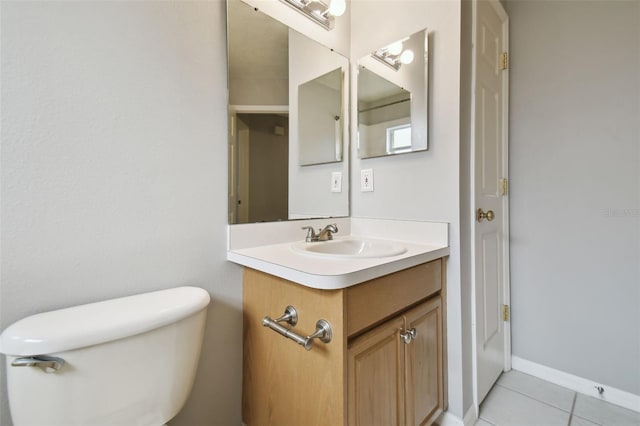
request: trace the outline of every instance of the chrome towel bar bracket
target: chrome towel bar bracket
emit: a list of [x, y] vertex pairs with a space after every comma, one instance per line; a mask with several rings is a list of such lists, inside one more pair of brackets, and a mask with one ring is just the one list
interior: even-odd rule
[[277, 323], [281, 322], [285, 322], [292, 326], [296, 325], [298, 321], [298, 315], [296, 309], [292, 306], [290, 305], [285, 308], [285, 312], [284, 313], [281, 317], [277, 318], [273, 321]]
[[278, 323], [284, 321], [293, 326], [297, 323], [297, 314], [295, 310], [292, 306], [288, 306], [285, 310], [285, 314], [277, 319], [273, 320], [269, 316], [265, 316], [262, 321], [262, 325], [269, 328], [290, 339], [302, 346], [308, 351], [312, 349], [313, 343], [313, 339], [317, 338], [324, 343], [329, 343], [332, 339], [332, 330], [330, 325], [326, 320], [321, 319], [316, 322], [316, 329], [314, 333], [306, 337], [301, 336]]

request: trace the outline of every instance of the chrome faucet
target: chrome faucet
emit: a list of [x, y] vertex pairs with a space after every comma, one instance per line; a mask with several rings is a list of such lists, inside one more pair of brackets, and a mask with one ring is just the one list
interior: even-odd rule
[[333, 233], [337, 233], [338, 229], [337, 224], [333, 223], [335, 224], [330, 224], [326, 226], [316, 234], [314, 230], [311, 226], [302, 227], [303, 230], [307, 230], [307, 235], [305, 239], [306, 242], [315, 242], [333, 240]]

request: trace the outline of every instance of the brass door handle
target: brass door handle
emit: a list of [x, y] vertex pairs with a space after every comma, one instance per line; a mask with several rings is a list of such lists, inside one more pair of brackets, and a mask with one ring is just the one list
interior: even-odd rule
[[480, 222], [484, 219], [486, 219], [490, 221], [494, 220], [495, 216], [494, 212], [492, 210], [488, 210], [486, 213], [480, 208], [479, 208], [476, 213], [476, 218], [478, 222]]

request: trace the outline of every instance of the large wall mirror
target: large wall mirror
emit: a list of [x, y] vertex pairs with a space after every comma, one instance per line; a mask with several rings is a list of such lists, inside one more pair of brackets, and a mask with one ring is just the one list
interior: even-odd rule
[[428, 100], [428, 38], [426, 29], [399, 40], [396, 40], [364, 57], [358, 61], [357, 93], [358, 105], [358, 158], [366, 158], [428, 150], [427, 112]]
[[229, 224], [323, 217], [348, 216], [349, 197], [348, 182], [348, 119], [345, 115], [348, 99], [348, 60], [332, 50], [289, 28], [277, 20], [239, 0], [227, 0], [229, 108]]

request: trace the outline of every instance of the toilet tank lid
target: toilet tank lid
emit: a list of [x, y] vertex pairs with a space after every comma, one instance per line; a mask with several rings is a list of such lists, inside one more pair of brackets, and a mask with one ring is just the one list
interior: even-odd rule
[[155, 329], [180, 320], [198, 312], [207, 307], [210, 301], [210, 295], [201, 288], [186, 286], [97, 302], [33, 315], [18, 321], [7, 328], [0, 336], [0, 352], [8, 355], [27, 356], [51, 354], [90, 346], [131, 336]]

